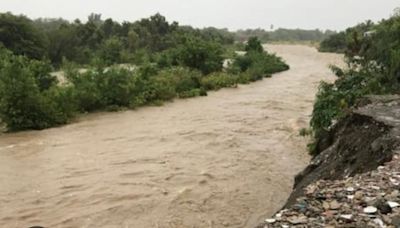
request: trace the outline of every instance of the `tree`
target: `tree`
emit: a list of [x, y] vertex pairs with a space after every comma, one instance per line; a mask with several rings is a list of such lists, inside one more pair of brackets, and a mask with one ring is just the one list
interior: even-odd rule
[[108, 38], [110, 39], [105, 40], [101, 46], [100, 54], [100, 58], [106, 62], [106, 64], [120, 63], [121, 59], [121, 52], [123, 49], [123, 45], [121, 41], [118, 37], [112, 36], [114, 37]]
[[208, 74], [215, 71], [221, 71], [223, 64], [223, 50], [220, 44], [214, 42], [206, 41], [200, 38], [196, 37], [186, 37], [183, 43], [177, 46], [177, 48], [169, 50], [168, 52], [170, 56], [168, 57], [170, 64], [175, 65], [180, 65], [189, 67], [200, 71], [204, 74]]
[[6, 13], [4, 14], [0, 14], [0, 42], [8, 49], [19, 55], [25, 55], [30, 58], [39, 59], [43, 59], [46, 55], [46, 49], [45, 51], [46, 42], [45, 38], [41, 32], [35, 27], [33, 25], [32, 21], [24, 16], [15, 16], [10, 13]]
[[248, 41], [246, 46], [245, 49], [248, 52], [252, 52], [252, 51], [256, 52], [260, 52], [260, 53], [264, 52], [264, 50], [259, 39], [256, 37], [250, 37]]

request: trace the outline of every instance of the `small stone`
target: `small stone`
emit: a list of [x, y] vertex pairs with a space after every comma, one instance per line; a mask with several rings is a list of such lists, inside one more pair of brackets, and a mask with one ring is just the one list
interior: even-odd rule
[[330, 202], [329, 206], [330, 204], [330, 209], [335, 210], [339, 209], [341, 206], [341, 204], [339, 203], [335, 200], [331, 202]]
[[345, 215], [340, 215], [340, 218], [342, 218], [346, 220], [351, 220], [353, 216], [352, 214], [343, 214]]
[[390, 204], [384, 203], [377, 205], [378, 210], [379, 208], [380, 213], [385, 214], [387, 214], [392, 212], [392, 208], [388, 205]]
[[369, 214], [373, 214], [377, 212], [377, 208], [373, 206], [369, 206], [365, 208], [364, 207], [363, 212]]
[[387, 203], [391, 208], [395, 208], [400, 206], [400, 204], [396, 202], [390, 201], [387, 202]]
[[271, 224], [276, 222], [276, 219], [266, 219], [265, 222]]
[[307, 187], [306, 194], [308, 195], [312, 195], [315, 191], [317, 188], [317, 186], [313, 185], [311, 185]]
[[380, 187], [376, 186], [370, 186], [370, 188], [376, 190], [380, 190]]
[[362, 191], [357, 191], [354, 195], [354, 199], [359, 200], [361, 200], [363, 198], [364, 194]]
[[354, 192], [356, 190], [352, 187], [349, 187], [345, 190], [348, 192]]
[[395, 216], [391, 218], [391, 222], [393, 226], [394, 225], [396, 227], [400, 227], [400, 216]]
[[328, 202], [324, 201], [323, 203], [323, 207], [325, 210], [329, 210], [330, 208], [330, 204]]
[[349, 195], [347, 197], [349, 200], [353, 200], [354, 199], [354, 195]]
[[304, 216], [293, 216], [287, 219], [288, 221], [289, 222], [294, 225], [303, 224], [308, 222], [308, 218]]
[[376, 217], [373, 221], [375, 224], [380, 225], [378, 226], [382, 228], [385, 227], [385, 225], [381, 219], [377, 218]]

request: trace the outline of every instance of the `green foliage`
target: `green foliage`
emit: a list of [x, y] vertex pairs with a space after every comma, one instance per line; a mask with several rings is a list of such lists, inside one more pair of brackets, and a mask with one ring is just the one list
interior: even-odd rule
[[[367, 95], [375, 95], [395, 93], [400, 93], [400, 43], [398, 38], [400, 34], [400, 17], [394, 16], [375, 25], [369, 21], [348, 29], [344, 32], [346, 39], [346, 48], [345, 53], [348, 66], [346, 70], [335, 66], [331, 67], [333, 71], [339, 78], [333, 83], [321, 83], [314, 107], [311, 123], [316, 139], [323, 132], [329, 129], [333, 123], [345, 115], [349, 109], [355, 105], [357, 99]], [[336, 47], [331, 46], [337, 51]]]
[[230, 67], [229, 71], [238, 73], [242, 72], [246, 72], [248, 78], [249, 76], [250, 81], [255, 81], [260, 79], [264, 77], [270, 76], [271, 74], [289, 69], [289, 66], [280, 58], [274, 55], [269, 54], [265, 52], [254, 51], [246, 52], [246, 55], [242, 56], [238, 56], [234, 59], [234, 63]]
[[245, 47], [245, 51], [248, 52], [260, 52], [260, 53], [264, 52], [264, 50], [259, 39], [256, 37], [250, 37]]
[[223, 51], [222, 46], [217, 43], [203, 40], [199, 38], [195, 37], [186, 37], [183, 42], [173, 49], [161, 54], [158, 61], [158, 64], [163, 67], [171, 65], [180, 65], [199, 70], [204, 74], [208, 74], [212, 72], [219, 71], [222, 69], [223, 59]]
[[9, 130], [40, 129], [66, 123], [69, 117], [73, 116], [74, 111], [71, 105], [71, 93], [66, 89], [62, 89], [54, 86], [41, 91], [38, 85], [38, 79], [34, 77], [37, 72], [31, 71], [36, 68], [38, 62], [32, 62], [22, 56], [15, 56], [3, 49], [0, 51], [1, 55], [0, 66], [0, 118], [6, 123]]
[[238, 77], [235, 75], [230, 74], [221, 72], [217, 72], [206, 76], [202, 78], [201, 83], [203, 87], [207, 90], [216, 90], [227, 87], [234, 87], [237, 85], [238, 81]]
[[290, 29], [280, 28], [273, 31], [266, 31], [262, 29], [254, 29], [240, 30], [235, 33], [235, 37], [237, 41], [243, 42], [247, 40], [251, 37], [258, 37], [262, 42], [279, 41], [287, 41], [292, 42], [303, 41], [307, 41], [318, 42], [323, 40], [329, 36], [335, 33], [335, 32], [328, 30], [324, 31], [316, 30]]
[[39, 30], [34, 27], [32, 21], [24, 16], [15, 16], [10, 13], [0, 13], [0, 42], [8, 49], [19, 55], [25, 55], [30, 58], [39, 59], [43, 59], [46, 55], [46, 39]]
[[108, 65], [121, 62], [121, 56], [123, 49], [124, 48], [121, 40], [117, 37], [111, 37], [106, 40], [105, 40], [101, 46], [99, 53], [100, 58]]
[[[233, 87], [240, 83], [247, 83], [260, 79], [273, 73], [289, 68], [280, 58], [268, 54], [263, 51], [260, 41], [256, 38], [251, 39], [247, 46], [248, 53], [243, 57], [235, 56], [232, 33], [223, 29], [207, 28], [202, 30], [167, 22], [164, 17], [158, 14], [134, 23], [125, 22], [121, 24], [110, 19], [103, 21], [100, 14], [90, 14], [88, 22], [84, 24], [77, 20], [72, 23], [61, 19], [38, 19], [34, 23], [23, 17], [15, 17], [10, 14], [0, 15], [0, 25], [5, 21], [13, 26], [0, 27], [0, 32], [10, 33], [12, 29], [21, 29], [21, 33], [15, 38], [15, 42], [7, 43], [10, 36], [0, 37], [7, 41], [3, 45], [24, 56], [16, 55], [4, 48], [0, 48], [0, 118], [7, 126], [8, 130], [41, 129], [67, 123], [78, 112], [90, 112], [98, 110], [113, 111], [145, 105], [159, 105], [176, 97], [183, 98], [207, 95], [207, 90], [215, 90], [225, 87]], [[230, 53], [235, 59], [234, 64], [228, 69], [223, 69], [223, 61], [227, 46], [231, 47]], [[65, 79], [59, 84], [56, 77], [50, 75], [54, 67], [64, 66]], [[35, 33], [39, 31], [45, 38], [46, 44], [36, 43]], [[115, 63], [132, 62], [138, 65], [132, 68]], [[34, 60], [29, 58], [41, 58], [48, 55], [49, 60]], [[45, 52], [39, 55], [39, 49]], [[242, 44], [238, 48], [245, 49]]]
[[341, 33], [334, 34], [324, 40], [320, 43], [319, 51], [322, 52], [329, 52], [344, 53], [346, 49], [347, 46], [346, 41], [346, 34], [343, 32], [339, 32]]

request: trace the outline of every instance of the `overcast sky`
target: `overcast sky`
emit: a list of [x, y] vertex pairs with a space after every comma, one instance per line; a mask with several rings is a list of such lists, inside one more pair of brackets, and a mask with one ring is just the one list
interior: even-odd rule
[[23, 14], [32, 18], [45, 17], [60, 17], [70, 20], [78, 18], [84, 21], [91, 12], [101, 13], [103, 19], [110, 17], [121, 22], [125, 20], [132, 21], [152, 15], [158, 12], [167, 17], [168, 21], [177, 21], [181, 24], [190, 25], [197, 27], [211, 26], [233, 30], [247, 28], [260, 28], [269, 29], [272, 23], [275, 27], [314, 29], [314, 28], [341, 30], [360, 22], [370, 19], [374, 21], [389, 17], [395, 8], [400, 6], [400, 0], [61, 0], [0, 0], [0, 11], [5, 12], [9, 11], [15, 14]]

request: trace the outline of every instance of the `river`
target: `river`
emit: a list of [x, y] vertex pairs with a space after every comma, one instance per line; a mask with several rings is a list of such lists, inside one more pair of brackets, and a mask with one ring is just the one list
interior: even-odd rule
[[269, 45], [266, 50], [276, 53], [287, 61], [292, 69], [255, 83], [208, 93], [207, 97], [179, 100], [157, 107], [146, 107], [136, 110], [113, 113], [96, 113], [80, 117], [75, 123], [42, 131], [30, 131], [0, 135], [0, 227], [26, 227], [37, 225], [48, 227], [136, 227], [141, 228], [152, 227], [161, 228], [190, 227], [253, 227], [282, 206], [290, 193], [295, 174], [305, 167], [309, 159], [306, 148], [307, 140], [298, 135], [299, 129], [307, 127], [319, 81], [335, 79], [327, 65], [341, 62], [341, 55], [318, 53], [314, 48], [297, 45]]

